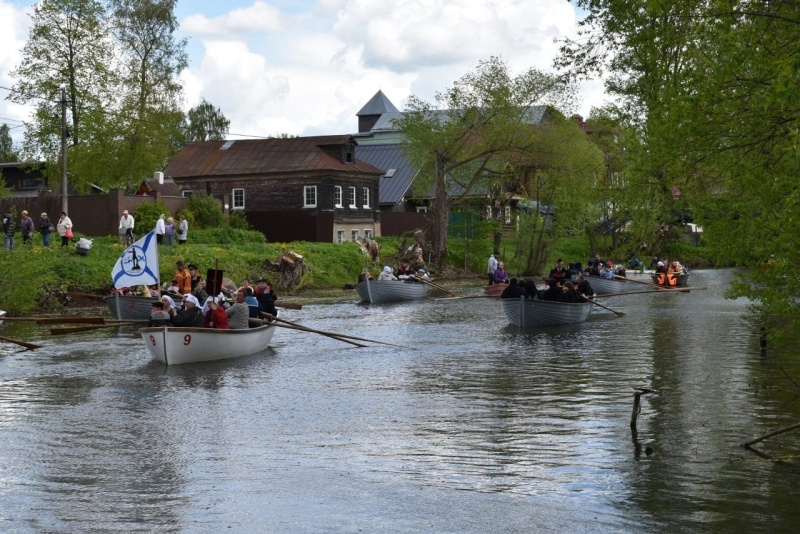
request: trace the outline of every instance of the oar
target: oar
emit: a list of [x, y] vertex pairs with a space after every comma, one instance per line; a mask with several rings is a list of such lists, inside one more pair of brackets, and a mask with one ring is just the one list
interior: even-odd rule
[[453, 297], [458, 297], [459, 295], [453, 292], [448, 290], [443, 287], [426, 280], [415, 275], [414, 278], [419, 281], [429, 285], [443, 291], [448, 293]]
[[265, 312], [261, 312], [259, 316], [269, 319], [273, 319], [304, 330], [324, 334], [332, 334], [338, 337], [368, 342], [401, 348], [410, 348], [404, 346], [360, 337], [337, 333], [323, 331], [314, 329], [289, 321], [273, 316]]
[[[365, 345], [349, 340], [337, 334], [323, 331], [319, 331], [298, 325], [295, 325], [291, 323], [287, 325], [281, 324], [276, 322], [273, 326], [286, 328], [300, 331], [316, 333], [347, 343], [351, 344], [360, 348], [367, 347]], [[255, 324], [262, 325], [261, 319], [251, 318], [249, 320], [251, 324]], [[284, 321], [275, 317], [274, 320], [289, 323], [288, 321]], [[271, 316], [270, 314], [265, 314]]]
[[0, 340], [19, 345], [24, 347], [28, 349], [35, 349], [40, 348], [42, 346], [22, 341], [0, 336]]
[[588, 301], [595, 305], [605, 309], [613, 313], [619, 317], [621, 317], [625, 315], [625, 313], [618, 311], [612, 309], [590, 299]]
[[438, 301], [444, 301], [464, 299], [488, 298], [499, 299], [501, 295], [497, 294], [498, 295], [481, 295], [465, 296], [461, 296], [442, 298], [432, 299]]
[[78, 327], [56, 328], [52, 328], [49, 332], [53, 335], [59, 335], [82, 332], [105, 328], [111, 328], [125, 326], [133, 326], [149, 322], [147, 321], [130, 321], [128, 322], [123, 322], [112, 324], [94, 326]]

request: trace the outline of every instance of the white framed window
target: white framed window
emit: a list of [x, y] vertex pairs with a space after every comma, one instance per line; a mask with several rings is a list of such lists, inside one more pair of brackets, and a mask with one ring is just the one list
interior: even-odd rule
[[351, 230], [351, 241], [357, 241], [359, 237], [359, 231], [357, 230]]
[[334, 191], [334, 201], [335, 207], [342, 208], [343, 206], [343, 194], [342, 187], [340, 186], [335, 186]]
[[304, 186], [304, 207], [309, 208], [317, 206], [317, 186]]
[[244, 188], [234, 188], [232, 191], [232, 209], [245, 209], [245, 192]]
[[362, 200], [363, 202], [362, 207], [366, 209], [370, 209], [370, 190], [368, 187], [364, 187], [362, 191]]
[[417, 206], [416, 208], [416, 212], [421, 213], [427, 213], [428, 209], [427, 210], [427, 206]]
[[357, 197], [356, 199], [357, 192], [357, 188], [353, 186], [352, 186], [348, 189], [350, 189], [350, 202], [349, 207], [352, 208], [357, 208]]
[[508, 206], [504, 206], [504, 216], [505, 224], [510, 224], [511, 222], [511, 207], [507, 205]]
[[373, 237], [373, 233], [371, 229], [365, 229], [364, 232], [364, 237], [370, 239]]
[[191, 197], [193, 194], [193, 190], [182, 190], [182, 196], [185, 198]]
[[337, 243], [339, 243], [340, 244], [345, 242], [345, 231], [343, 230], [338, 230], [337, 233]]

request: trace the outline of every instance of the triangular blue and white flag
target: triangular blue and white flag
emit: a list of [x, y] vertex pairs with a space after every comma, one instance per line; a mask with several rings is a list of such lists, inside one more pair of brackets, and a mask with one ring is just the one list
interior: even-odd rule
[[154, 231], [151, 231], [125, 250], [120, 256], [111, 273], [113, 286], [118, 289], [140, 285], [152, 285], [160, 283], [158, 259], [157, 243]]

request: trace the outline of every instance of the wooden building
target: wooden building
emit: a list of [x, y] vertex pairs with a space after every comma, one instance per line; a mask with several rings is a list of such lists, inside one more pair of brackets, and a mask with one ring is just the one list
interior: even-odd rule
[[186, 193], [209, 195], [219, 200], [226, 210], [242, 210], [251, 226], [264, 233], [270, 242], [284, 242], [298, 240], [328, 242], [340, 242], [381, 235], [380, 214], [378, 209], [379, 181], [384, 171], [358, 159], [356, 142], [350, 134], [329, 136], [196, 142], [186, 145], [164, 170], [165, 177], [172, 180]]

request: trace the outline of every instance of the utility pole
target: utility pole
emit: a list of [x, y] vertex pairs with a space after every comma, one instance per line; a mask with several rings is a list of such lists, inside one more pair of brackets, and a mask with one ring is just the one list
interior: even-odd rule
[[62, 159], [61, 166], [62, 190], [62, 211], [68, 214], [68, 198], [67, 175], [67, 128], [66, 109], [67, 103], [65, 86], [62, 83], [61, 88], [61, 155]]

